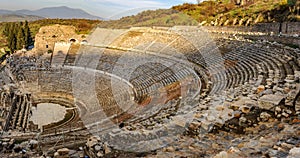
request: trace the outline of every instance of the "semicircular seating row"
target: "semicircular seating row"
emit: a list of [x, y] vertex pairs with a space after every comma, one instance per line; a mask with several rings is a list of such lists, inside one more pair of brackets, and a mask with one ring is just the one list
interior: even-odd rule
[[[298, 62], [299, 54], [294, 50], [277, 47], [271, 45], [265, 46], [261, 44], [251, 44], [250, 43], [238, 47], [234, 50], [225, 54], [224, 58], [225, 62], [224, 66], [224, 70], [220, 71], [213, 72], [212, 79], [214, 85], [211, 91], [211, 94], [221, 93], [224, 90], [236, 87], [250, 80], [255, 80], [257, 85], [262, 84], [268, 79], [283, 81], [288, 75], [294, 75], [295, 71], [299, 71], [300, 70]], [[258, 80], [260, 78], [263, 80]]]

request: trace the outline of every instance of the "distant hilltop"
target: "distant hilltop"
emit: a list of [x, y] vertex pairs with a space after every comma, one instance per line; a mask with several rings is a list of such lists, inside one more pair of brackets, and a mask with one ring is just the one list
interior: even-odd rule
[[25, 21], [25, 20], [29, 21], [33, 21], [37, 20], [44, 19], [43, 17], [31, 15], [26, 15], [10, 14], [3, 14], [1, 15], [0, 13], [0, 22], [10, 22]]
[[96, 16], [90, 14], [84, 11], [85, 10], [70, 8], [65, 6], [62, 6], [58, 7], [50, 7], [44, 8], [37, 10], [19, 10], [13, 11], [0, 9], [0, 22], [9, 22], [26, 20], [30, 21], [40, 19], [46, 18], [55, 19], [84, 19], [99, 20], [103, 20], [103, 18]]

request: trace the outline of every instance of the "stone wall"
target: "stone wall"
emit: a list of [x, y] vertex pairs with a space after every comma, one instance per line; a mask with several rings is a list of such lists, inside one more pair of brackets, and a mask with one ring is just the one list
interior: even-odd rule
[[49, 50], [53, 51], [56, 42], [70, 42], [71, 39], [75, 39], [77, 41], [75, 42], [80, 42], [83, 40], [82, 35], [80, 35], [76, 34], [75, 29], [76, 28], [72, 26], [58, 25], [53, 25], [51, 26], [47, 26], [40, 28], [40, 29], [35, 38], [35, 46], [34, 51], [39, 54], [42, 54], [49, 51], [47, 50]]
[[296, 34], [300, 34], [300, 22], [285, 22], [281, 24], [281, 26], [280, 27], [280, 23], [266, 23], [258, 24], [252, 27], [252, 31], [265, 32], [272, 32], [277, 33], [281, 32], [285, 34], [292, 35]]
[[283, 33], [284, 34], [291, 35], [300, 34], [300, 22], [285, 22], [280, 25], [280, 23], [263, 23], [257, 24], [253, 26], [245, 27], [247, 26], [204, 26], [203, 28], [209, 31], [219, 32], [232, 33], [246, 33], [251, 32], [252, 34], [256, 32], [264, 33], [269, 34], [273, 33], [275, 34], [279, 34], [279, 32]]

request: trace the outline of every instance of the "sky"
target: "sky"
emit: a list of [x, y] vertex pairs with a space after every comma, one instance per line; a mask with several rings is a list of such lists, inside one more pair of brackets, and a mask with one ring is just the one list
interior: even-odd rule
[[73, 8], [77, 8], [82, 9], [87, 12], [93, 15], [99, 16], [103, 18], [111, 19], [115, 19], [124, 16], [135, 14], [143, 10], [147, 10], [152, 9], [150, 10], [161, 8], [169, 8], [172, 6], [184, 3], [197, 3], [197, 0], [0, 0], [0, 9], [15, 10], [25, 9], [32, 10], [36, 10], [41, 8], [59, 6], [67, 6]]

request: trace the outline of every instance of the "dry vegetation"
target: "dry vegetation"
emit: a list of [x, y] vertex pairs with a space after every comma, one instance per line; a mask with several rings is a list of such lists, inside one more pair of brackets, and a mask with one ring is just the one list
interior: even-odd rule
[[105, 21], [99, 24], [101, 27], [114, 28], [128, 28], [134, 26], [163, 26], [186, 25], [196, 25], [204, 21], [206, 21], [208, 25], [212, 22], [216, 20], [222, 18], [231, 21], [228, 25], [232, 25], [232, 22], [234, 19], [240, 20], [242, 19], [246, 20], [251, 18], [253, 19], [251, 24], [260, 22], [290, 21], [299, 21], [298, 16], [290, 12], [290, 7], [296, 4], [288, 2], [294, 0], [261, 0], [249, 1], [244, 5], [238, 5], [232, 0], [219, 0], [217, 1], [205, 1], [199, 4], [193, 4], [185, 3], [181, 5], [175, 6], [169, 9], [161, 9], [153, 11], [145, 11], [138, 14], [139, 15], [124, 17], [119, 20], [109, 21]]
[[34, 21], [29, 24], [33, 36], [35, 35], [42, 26], [55, 25], [53, 24], [68, 25], [75, 26], [76, 30], [76, 33], [81, 34], [87, 34], [101, 21], [97, 20], [93, 20], [79, 19], [44, 19], [42, 20]]

